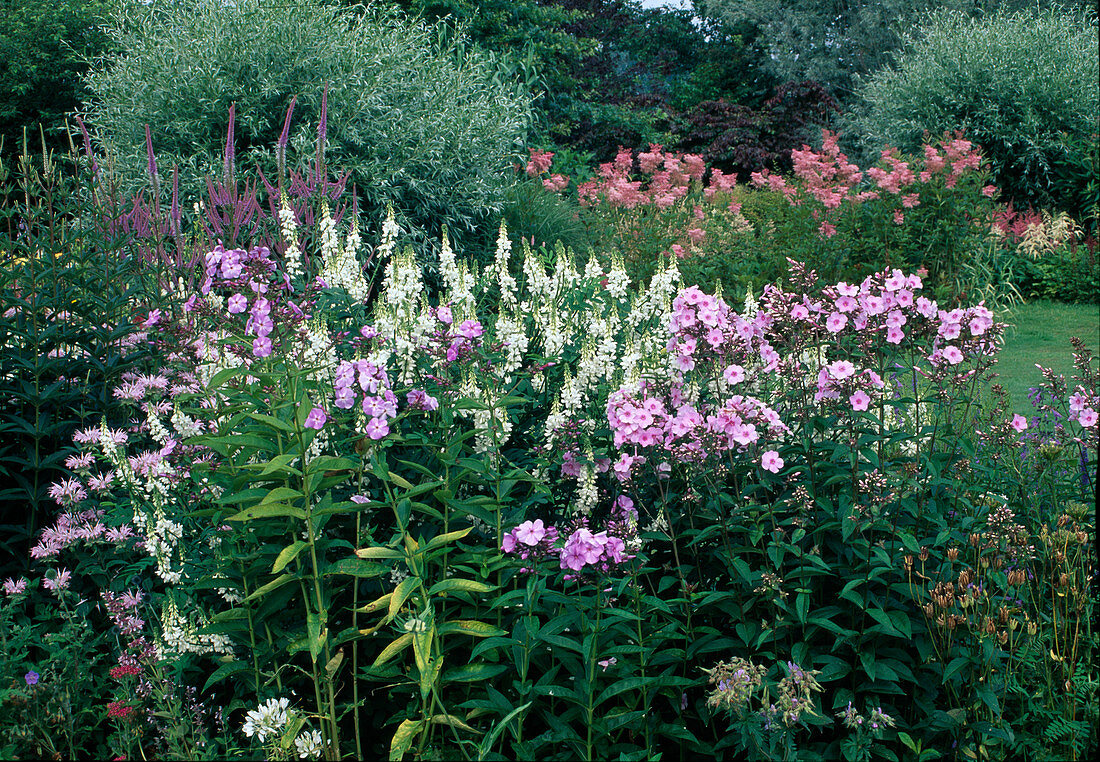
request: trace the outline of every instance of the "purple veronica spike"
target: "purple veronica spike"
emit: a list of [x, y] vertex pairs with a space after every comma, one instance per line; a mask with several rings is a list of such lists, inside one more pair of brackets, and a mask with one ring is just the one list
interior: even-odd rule
[[277, 143], [277, 146], [281, 149], [285, 149], [288, 144], [291, 119], [296, 102], [296, 94], [291, 101], [286, 114], [282, 131]]
[[145, 126], [145, 131], [148, 159], [148, 172], [151, 179], [156, 180], [157, 176], [157, 168], [155, 156], [151, 139], [150, 127], [147, 123]]
[[235, 116], [235, 103], [232, 103], [229, 110], [228, 121], [227, 137], [224, 155], [224, 175], [231, 183], [233, 175], [235, 154], [234, 136]]
[[180, 226], [181, 212], [179, 201], [179, 176], [178, 165], [173, 165], [172, 200], [170, 210], [170, 216], [173, 223], [173, 233], [178, 235]]
[[324, 167], [324, 161], [325, 143], [327, 131], [327, 99], [328, 83], [326, 82], [323, 89], [321, 105], [321, 111], [318, 129], [318, 139], [315, 182], [319, 185], [323, 195], [326, 179], [326, 175]]

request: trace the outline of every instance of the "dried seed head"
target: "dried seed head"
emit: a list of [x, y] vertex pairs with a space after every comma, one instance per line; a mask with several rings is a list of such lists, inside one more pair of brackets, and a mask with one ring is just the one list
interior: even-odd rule
[[971, 546], [975, 548], [979, 546], [981, 539], [980, 534], [976, 533], [971, 533], [968, 538]]
[[1027, 626], [1028, 635], [1032, 636], [1036, 635], [1037, 631], [1037, 623], [1028, 619]]
[[958, 559], [959, 551], [957, 547], [953, 547], [948, 549], [947, 556], [950, 561], [954, 561]]
[[928, 549], [926, 546], [922, 546], [920, 550], [919, 556], [921, 561], [924, 562], [928, 561], [929, 553]]
[[999, 642], [1002, 646], [1006, 644], [1009, 636], [1007, 631], [1002, 631], [997, 632], [997, 637]]
[[935, 612], [935, 608], [932, 603], [925, 603], [922, 608], [924, 612], [925, 616], [931, 619]]

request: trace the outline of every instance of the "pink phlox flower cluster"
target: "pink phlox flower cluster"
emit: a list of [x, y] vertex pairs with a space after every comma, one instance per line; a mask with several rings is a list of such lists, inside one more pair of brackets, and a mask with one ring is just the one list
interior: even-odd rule
[[424, 352], [440, 361], [451, 363], [463, 360], [473, 355], [481, 347], [481, 338], [485, 332], [484, 327], [477, 319], [467, 319], [456, 325], [451, 308], [445, 304], [431, 311], [432, 315], [439, 323], [429, 337], [429, 343], [421, 348]]
[[1097, 410], [1100, 406], [1100, 397], [1091, 396], [1083, 387], [1078, 386], [1073, 394], [1069, 398], [1069, 405], [1070, 417], [1076, 420], [1083, 428], [1096, 428], [1100, 415]]
[[408, 406], [412, 409], [422, 410], [428, 412], [433, 411], [438, 409], [439, 405], [438, 399], [423, 390], [414, 389], [407, 392], [407, 400]]
[[594, 534], [585, 526], [581, 526], [571, 533], [561, 550], [560, 561], [560, 568], [578, 572], [589, 566], [605, 572], [611, 564], [620, 564], [629, 557], [625, 553], [625, 543], [621, 538], [610, 535], [605, 530]]
[[555, 556], [558, 552], [556, 546], [559, 536], [557, 528], [553, 526], [547, 526], [540, 518], [533, 521], [529, 520], [519, 525], [503, 536], [501, 548], [502, 552], [508, 555], [513, 555], [524, 561], [535, 560]]
[[359, 401], [363, 411], [369, 418], [366, 427], [366, 433], [371, 439], [378, 440], [390, 434], [389, 423], [397, 414], [397, 399], [392, 391], [390, 381], [385, 369], [365, 360], [342, 361], [337, 368], [333, 385], [335, 406], [342, 409], [350, 409]]

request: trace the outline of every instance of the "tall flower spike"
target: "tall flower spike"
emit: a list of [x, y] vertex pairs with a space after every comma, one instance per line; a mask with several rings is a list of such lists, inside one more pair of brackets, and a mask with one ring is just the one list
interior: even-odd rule
[[223, 159], [223, 170], [225, 182], [231, 185], [234, 183], [235, 161], [235, 102], [231, 104], [228, 115], [228, 120], [227, 135]]

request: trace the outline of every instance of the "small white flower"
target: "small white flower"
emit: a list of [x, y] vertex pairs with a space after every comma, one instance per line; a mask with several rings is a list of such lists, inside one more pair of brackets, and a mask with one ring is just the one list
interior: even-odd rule
[[[274, 736], [287, 722], [288, 718], [289, 700], [285, 698], [279, 699], [270, 699], [255, 710], [248, 712], [242, 730], [247, 737], [257, 736], [261, 742], [265, 742], [268, 736]], [[320, 737], [318, 733], [317, 745], [320, 746]]]
[[314, 729], [308, 732], [304, 732], [297, 737], [294, 743], [300, 759], [312, 759], [320, 757], [323, 750], [322, 746], [323, 744], [322, 737], [319, 731]]

